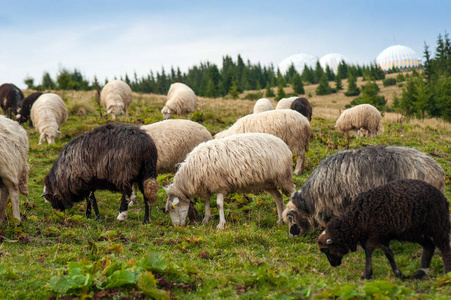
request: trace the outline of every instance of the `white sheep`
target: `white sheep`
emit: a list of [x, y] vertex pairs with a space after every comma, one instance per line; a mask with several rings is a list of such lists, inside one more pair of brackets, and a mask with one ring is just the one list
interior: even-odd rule
[[108, 114], [111, 114], [113, 120], [115, 120], [117, 116], [124, 114], [128, 117], [128, 109], [133, 98], [132, 95], [132, 91], [128, 84], [120, 80], [114, 80], [107, 83], [103, 88], [101, 92], [101, 102], [102, 106], [106, 109]]
[[[180, 163], [185, 159], [188, 153], [201, 143], [212, 139], [212, 136], [206, 128], [200, 124], [189, 120], [179, 119], [175, 119], [173, 120], [166, 120], [147, 125], [141, 126], [140, 129], [141, 129], [151, 136], [156, 146], [158, 155], [157, 162], [157, 171], [159, 174], [164, 173], [175, 173], [178, 165]], [[136, 203], [137, 188], [135, 185], [128, 206], [132, 206]]]
[[262, 99], [257, 100], [254, 106], [253, 112], [254, 114], [259, 113], [270, 110], [273, 110], [273, 107], [269, 99], [265, 98], [260, 98]]
[[220, 220], [217, 229], [223, 229], [225, 224], [224, 207], [224, 196], [231, 192], [246, 193], [258, 193], [266, 191], [274, 197], [277, 204], [278, 216], [278, 223], [282, 225], [283, 198], [278, 188], [287, 196], [293, 195], [295, 188], [292, 176], [292, 154], [287, 145], [280, 139], [270, 134], [258, 133], [244, 133], [221, 139], [215, 139], [200, 144], [188, 154], [187, 158], [180, 166], [173, 179], [173, 183], [165, 188], [167, 195], [166, 209], [170, 214], [173, 226], [184, 226], [191, 200], [197, 195], [205, 200], [205, 216], [202, 223], [208, 223], [211, 216], [210, 205], [210, 197], [216, 193]]
[[59, 133], [60, 140], [62, 136], [60, 129], [61, 125], [67, 120], [68, 113], [63, 100], [58, 95], [51, 93], [46, 93], [39, 97], [32, 106], [31, 111], [31, 119], [37, 132], [40, 133], [39, 145], [46, 141], [50, 144], [55, 142], [55, 136]]
[[383, 133], [384, 129], [382, 124], [380, 112], [373, 106], [369, 104], [361, 104], [343, 111], [337, 120], [335, 126], [340, 133], [345, 134], [349, 139], [349, 131], [354, 130], [356, 138], [368, 135], [373, 138], [379, 133]]
[[188, 114], [195, 111], [197, 107], [197, 100], [196, 96], [194, 92], [191, 88], [186, 85], [182, 83], [173, 83], [170, 87], [167, 97], [167, 101], [165, 105], [161, 111], [163, 114], [163, 119], [169, 119], [173, 114], [178, 115], [183, 115]]
[[5, 219], [5, 210], [9, 195], [11, 196], [13, 215], [15, 218], [20, 220], [19, 193], [28, 196], [28, 176], [29, 168], [27, 162], [27, 158], [29, 145], [26, 131], [16, 122], [0, 114], [0, 224]]
[[299, 175], [304, 172], [305, 157], [305, 153], [309, 151], [310, 132], [311, 130], [310, 124], [307, 118], [296, 111], [289, 109], [284, 109], [282, 110], [273, 110], [255, 114], [248, 115], [237, 120], [230, 128], [215, 135], [215, 138], [223, 138], [237, 133], [256, 132], [267, 133], [272, 134], [282, 139], [289, 147], [293, 154], [297, 155], [296, 168], [295, 166], [294, 174]]
[[277, 110], [284, 109], [290, 109], [291, 107], [291, 105], [295, 99], [299, 98], [295, 96], [294, 97], [284, 98], [280, 99], [277, 104], [275, 109]]

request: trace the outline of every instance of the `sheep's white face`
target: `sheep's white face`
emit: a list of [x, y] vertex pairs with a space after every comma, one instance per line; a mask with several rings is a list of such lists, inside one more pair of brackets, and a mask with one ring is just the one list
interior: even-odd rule
[[163, 119], [167, 119], [171, 118], [171, 117], [173, 113], [172, 112], [169, 108], [163, 108], [161, 112], [162, 112], [163, 116]]
[[116, 116], [120, 116], [120, 115], [124, 114], [124, 106], [122, 105], [113, 105], [115, 106], [111, 106], [108, 110], [107, 113], [112, 115], [112, 119], [115, 120], [116, 118]]
[[175, 197], [168, 197], [166, 205], [166, 211], [169, 211], [172, 223], [173, 223], [174, 227], [179, 226], [185, 226], [186, 220], [186, 218], [188, 214], [190, 203], [188, 202], [180, 201], [179, 198]]

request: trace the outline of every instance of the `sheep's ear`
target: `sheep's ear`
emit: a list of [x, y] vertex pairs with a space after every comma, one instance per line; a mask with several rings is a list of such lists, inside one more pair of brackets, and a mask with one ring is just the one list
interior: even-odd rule
[[40, 196], [41, 198], [47, 195], [48, 194], [48, 190], [47, 192], [45, 185], [44, 187], [43, 194]]
[[112, 110], [113, 109], [110, 109], [106, 112], [109, 114], [111, 114]]
[[326, 240], [326, 245], [329, 245], [333, 243], [333, 240], [329, 238], [329, 239]]
[[180, 203], [180, 201], [177, 197], [175, 198], [174, 199], [172, 203], [172, 207], [175, 208], [176, 206], [176, 205]]

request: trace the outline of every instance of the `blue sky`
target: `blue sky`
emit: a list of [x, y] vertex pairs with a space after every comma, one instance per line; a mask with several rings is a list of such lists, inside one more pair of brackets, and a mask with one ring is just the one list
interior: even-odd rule
[[379, 53], [387, 47], [398, 44], [411, 47], [421, 59], [425, 41], [434, 51], [438, 35], [451, 31], [451, 1], [385, 1], [362, 0], [356, 1], [325, 0], [297, 1], [234, 1], [165, 1], [141, 0], [113, 1], [81, 0], [77, 1], [51, 0], [40, 1], [0, 0], [0, 83], [10, 82], [24, 88], [23, 79], [28, 76], [34, 77], [36, 83], [40, 82], [44, 72], [49, 72], [54, 79], [62, 67], [70, 69], [77, 68], [91, 81], [95, 75], [102, 80], [136, 72], [139, 77], [147, 75], [151, 70], [158, 71], [179, 67], [184, 73], [189, 67], [208, 61], [221, 65], [223, 55], [230, 55], [235, 59], [238, 54], [254, 63], [277, 66], [284, 58], [294, 54], [305, 53], [321, 57], [329, 53], [339, 53], [347, 57], [352, 63], [367, 64], [373, 62]]

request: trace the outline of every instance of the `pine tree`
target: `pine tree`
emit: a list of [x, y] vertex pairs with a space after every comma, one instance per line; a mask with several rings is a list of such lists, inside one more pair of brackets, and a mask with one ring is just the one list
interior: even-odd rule
[[236, 85], [235, 81], [233, 81], [229, 91], [229, 93], [232, 99], [237, 99], [239, 96], [238, 86]]
[[[323, 68], [322, 68], [320, 63], [317, 60], [314, 73], [314, 77], [315, 83], [318, 83], [322, 79], [324, 72]], [[327, 81], [327, 76], [326, 79]]]
[[333, 93], [334, 91], [329, 85], [326, 74], [324, 73], [323, 73], [318, 86], [316, 90], [316, 94], [319, 95], [327, 95]]
[[352, 96], [358, 96], [360, 93], [360, 89], [357, 87], [356, 82], [356, 78], [350, 73], [348, 77], [348, 91], [344, 93], [345, 95], [349, 97]]
[[266, 88], [265, 97], [268, 98], [275, 97], [275, 95], [271, 88], [269, 82], [266, 86]]
[[286, 97], [285, 91], [284, 91], [282, 83], [281, 85], [280, 83], [278, 87], [277, 96], [275, 98], [276, 101], [280, 101], [279, 100]]
[[334, 81], [336, 76], [335, 75], [329, 66], [330, 65], [326, 65], [326, 67], [325, 71], [328, 81]]
[[342, 80], [341, 82], [341, 78], [338, 74], [336, 77], [335, 75], [335, 81], [336, 87], [334, 88], [338, 91], [342, 90], [343, 89]]
[[295, 73], [293, 77], [293, 88], [294, 92], [298, 95], [302, 95], [305, 94], [304, 86], [302, 80], [301, 76], [297, 73]]

